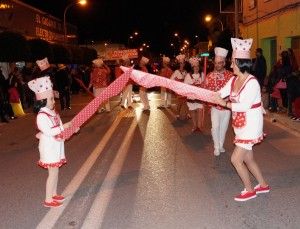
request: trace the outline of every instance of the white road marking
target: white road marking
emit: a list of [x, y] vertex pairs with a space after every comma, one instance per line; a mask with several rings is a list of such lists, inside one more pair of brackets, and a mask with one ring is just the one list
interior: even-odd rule
[[107, 208], [112, 197], [116, 183], [120, 174], [127, 156], [129, 148], [133, 139], [134, 132], [137, 126], [137, 120], [134, 120], [131, 125], [124, 139], [108, 172], [99, 191], [83, 224], [81, 228], [84, 229], [97, 228], [101, 228], [105, 214]]

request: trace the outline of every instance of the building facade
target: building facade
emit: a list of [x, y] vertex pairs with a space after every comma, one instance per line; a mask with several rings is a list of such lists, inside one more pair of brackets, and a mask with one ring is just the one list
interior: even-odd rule
[[[29, 5], [19, 1], [15, 0], [1, 0], [0, 5], [0, 32], [8, 30], [9, 31], [17, 32], [21, 34], [30, 39], [35, 38], [39, 38], [45, 40], [49, 42], [58, 43], [64, 43], [64, 30], [63, 21]], [[67, 24], [67, 39], [66, 43], [77, 44], [78, 42], [77, 29], [74, 25]]]
[[292, 48], [296, 56], [298, 63], [300, 63], [300, 0], [243, 0], [243, 9], [242, 22], [240, 25], [240, 35], [244, 38], [253, 38], [252, 55], [254, 57], [255, 48], [259, 47], [263, 49], [264, 55], [267, 61], [268, 73], [272, 67], [280, 57], [280, 53], [288, 48]]

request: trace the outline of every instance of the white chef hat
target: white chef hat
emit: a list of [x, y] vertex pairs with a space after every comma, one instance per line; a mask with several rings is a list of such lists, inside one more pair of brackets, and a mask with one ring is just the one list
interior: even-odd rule
[[226, 58], [227, 54], [228, 54], [228, 50], [220, 47], [215, 47], [214, 52], [215, 52], [215, 56], [217, 56], [221, 57]]
[[148, 64], [149, 60], [149, 59], [143, 56], [142, 55], [141, 61], [142, 63], [147, 64]]
[[180, 63], [183, 63], [185, 60], [185, 55], [184, 54], [180, 54], [176, 56], [176, 60]]
[[169, 63], [170, 62], [170, 58], [166, 56], [163, 56], [162, 59], [163, 63]]
[[189, 59], [189, 63], [190, 63], [192, 67], [199, 66], [199, 59], [197, 57], [193, 57]]
[[231, 38], [232, 50], [233, 48], [232, 58], [247, 59], [251, 59], [250, 54], [250, 49], [252, 45], [253, 39], [251, 38], [243, 40], [241, 39], [235, 38]]
[[28, 85], [31, 90], [35, 93], [37, 101], [38, 100], [40, 100], [45, 99], [52, 95], [53, 95], [52, 83], [49, 76], [43, 76], [45, 77], [37, 78], [28, 82]]
[[44, 59], [38, 60], [36, 62], [41, 71], [43, 71], [50, 67], [50, 65], [48, 61], [48, 59], [46, 56]]
[[103, 64], [104, 63], [102, 59], [98, 58], [99, 59], [95, 59], [91, 62], [97, 67], [101, 67]]

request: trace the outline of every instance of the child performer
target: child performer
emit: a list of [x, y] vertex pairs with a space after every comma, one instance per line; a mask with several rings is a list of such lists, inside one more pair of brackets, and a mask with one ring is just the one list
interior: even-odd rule
[[48, 177], [46, 183], [46, 197], [44, 203], [44, 207], [57, 207], [61, 206], [64, 200], [63, 196], [57, 194], [57, 188], [59, 167], [66, 163], [66, 160], [64, 150], [64, 141], [55, 137], [59, 134], [66, 128], [68, 128], [71, 126], [71, 122], [63, 124], [58, 113], [55, 112], [54, 106], [55, 102], [52, 88], [52, 84], [49, 76], [45, 76], [28, 82], [28, 85], [31, 90], [35, 92], [36, 96], [36, 100], [34, 106], [34, 112], [37, 113], [36, 123], [39, 130], [40, 131], [37, 136], [39, 139], [39, 148], [40, 158], [38, 165], [48, 170]]

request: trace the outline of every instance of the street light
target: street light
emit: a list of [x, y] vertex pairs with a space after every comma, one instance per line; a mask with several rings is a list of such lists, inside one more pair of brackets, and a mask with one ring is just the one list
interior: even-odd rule
[[73, 6], [79, 4], [83, 6], [87, 4], [87, 1], [85, 0], [79, 0], [79, 1], [71, 3], [65, 7], [63, 20], [64, 34], [64, 43], [67, 43], [67, 35], [66, 20], [66, 14], [68, 9]]
[[224, 29], [224, 28], [223, 24], [221, 20], [217, 18], [214, 18], [210, 15], [206, 15], [204, 19], [206, 23], [207, 22], [208, 23], [212, 21], [213, 20], [214, 21], [218, 21], [221, 25], [221, 31], [225, 30]]
[[138, 37], [139, 33], [136, 31], [134, 32], [133, 33], [133, 34], [129, 36], [128, 40], [127, 41], [127, 45], [129, 48], [130, 41], [133, 42], [134, 37]]

